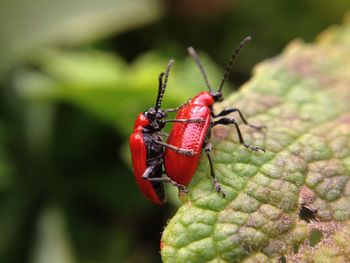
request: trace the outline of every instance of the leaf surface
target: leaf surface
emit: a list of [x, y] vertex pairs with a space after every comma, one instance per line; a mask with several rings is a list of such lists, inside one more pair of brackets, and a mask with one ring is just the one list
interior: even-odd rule
[[[349, 231], [350, 207], [350, 55], [350, 19], [347, 19], [343, 26], [333, 27], [321, 34], [316, 43], [309, 44], [296, 40], [289, 44], [281, 55], [261, 63], [255, 68], [253, 77], [240, 91], [226, 98], [226, 100], [215, 108], [215, 113], [226, 107], [238, 107], [251, 123], [268, 126], [262, 133], [240, 124], [246, 142], [266, 149], [265, 153], [249, 151], [239, 144], [233, 127], [215, 127], [212, 132], [213, 156], [216, 175], [226, 194], [225, 199], [215, 192], [212, 184], [206, 155], [202, 154], [198, 168], [189, 186], [189, 193], [180, 195], [183, 204], [164, 230], [161, 243], [161, 254], [164, 262], [276, 262], [282, 257], [291, 262], [302, 262], [312, 259], [316, 262], [327, 262], [337, 259], [341, 262], [350, 261], [349, 249], [343, 244], [348, 244], [348, 235], [341, 234]], [[330, 249], [330, 245], [337, 249]], [[238, 120], [238, 116], [232, 115]]]

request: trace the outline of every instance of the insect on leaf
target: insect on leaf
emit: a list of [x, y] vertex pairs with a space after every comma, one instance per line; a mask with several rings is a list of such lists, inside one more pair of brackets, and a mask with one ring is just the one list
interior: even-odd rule
[[[260, 63], [255, 69], [252, 79], [242, 87], [240, 91], [230, 96], [216, 108], [215, 112], [227, 107], [238, 107], [248, 118], [251, 123], [268, 126], [262, 133], [240, 124], [245, 139], [248, 143], [265, 148], [265, 153], [249, 151], [239, 144], [234, 127], [214, 127], [212, 136], [213, 150], [212, 154], [217, 178], [226, 194], [226, 199], [216, 193], [211, 181], [209, 165], [203, 153], [198, 168], [189, 187], [189, 193], [181, 195], [182, 205], [164, 230], [161, 243], [161, 254], [164, 262], [268, 262], [282, 260], [289, 262], [335, 262], [349, 262], [350, 254], [348, 247], [350, 226], [350, 102], [350, 18], [341, 26], [331, 28], [320, 35], [316, 43], [308, 44], [300, 40], [296, 40], [289, 44], [280, 56]], [[304, 206], [314, 213], [311, 220], [300, 219], [300, 210]], [[239, 116], [231, 115], [238, 120]]]

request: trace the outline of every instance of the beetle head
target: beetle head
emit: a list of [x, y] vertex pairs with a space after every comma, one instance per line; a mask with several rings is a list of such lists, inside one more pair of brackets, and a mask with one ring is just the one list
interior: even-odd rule
[[156, 110], [156, 109], [152, 107], [148, 111], [144, 112], [144, 116], [148, 119], [149, 122], [146, 128], [150, 131], [154, 132], [156, 131], [160, 131], [165, 126], [165, 122], [163, 119], [168, 116], [167, 115], [164, 110], [160, 109]]
[[162, 109], [158, 109], [157, 111], [154, 107], [151, 107], [148, 111], [144, 112], [145, 117], [151, 121], [164, 119], [167, 115]]
[[215, 92], [210, 92], [210, 93], [216, 103], [217, 102], [223, 101], [223, 95], [221, 91], [213, 91]]

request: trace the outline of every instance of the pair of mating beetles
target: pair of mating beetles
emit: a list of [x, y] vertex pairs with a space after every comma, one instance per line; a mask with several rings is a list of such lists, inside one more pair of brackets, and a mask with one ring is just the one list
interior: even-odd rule
[[[170, 60], [165, 72], [161, 73], [159, 77], [159, 82], [158, 93], [155, 107], [151, 107], [148, 111], [139, 114], [134, 125], [134, 130], [129, 139], [130, 148], [135, 179], [141, 190], [147, 198], [153, 202], [162, 205], [165, 201], [163, 183], [170, 183], [177, 187], [182, 191], [185, 191], [185, 187], [191, 180], [196, 169], [201, 150], [204, 149], [209, 161], [211, 175], [216, 191], [225, 196], [221, 186], [216, 179], [212, 160], [210, 155], [211, 149], [211, 143], [208, 141], [211, 133], [211, 127], [221, 124], [226, 125], [233, 124], [238, 134], [239, 142], [249, 149], [255, 151], [264, 150], [258, 147], [249, 145], [245, 143], [241, 132], [237, 123], [234, 118], [223, 117], [234, 112], [238, 113], [244, 124], [256, 129], [262, 128], [248, 123], [238, 108], [226, 108], [216, 115], [213, 110], [213, 103], [223, 100], [222, 89], [225, 81], [231, 69], [233, 63], [242, 47], [252, 39], [250, 37], [246, 37], [235, 50], [224, 72], [223, 78], [217, 91], [213, 91], [206, 74], [197, 54], [193, 48], [188, 48], [189, 53], [195, 61], [202, 75], [209, 90], [208, 92], [202, 92], [186, 103], [174, 109], [161, 109], [161, 103], [166, 87], [171, 66], [174, 61]], [[168, 121], [174, 123], [166, 143], [162, 141], [162, 135], [161, 131], [165, 126]], [[168, 112], [174, 112], [177, 111], [176, 119], [166, 119]], [[163, 166], [168, 177], [162, 177], [163, 171]], [[219, 117], [223, 118], [213, 120]]]

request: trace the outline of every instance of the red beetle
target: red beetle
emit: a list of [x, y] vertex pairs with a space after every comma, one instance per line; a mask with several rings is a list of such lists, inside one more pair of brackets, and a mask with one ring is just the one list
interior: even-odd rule
[[194, 154], [192, 150], [184, 150], [162, 142], [161, 131], [167, 122], [200, 122], [201, 120], [186, 119], [166, 120], [167, 112], [177, 111], [180, 107], [173, 109], [162, 110], [160, 107], [167, 83], [169, 73], [173, 60], [170, 60], [165, 73], [161, 73], [159, 77], [159, 83], [158, 94], [155, 107], [151, 107], [148, 111], [139, 114], [135, 122], [133, 132], [129, 139], [129, 143], [135, 179], [141, 190], [148, 199], [153, 202], [162, 205], [165, 201], [164, 188], [162, 183], [170, 183], [176, 186], [181, 190], [185, 190], [184, 186], [175, 182], [171, 179], [162, 177], [163, 171], [163, 163], [164, 147], [178, 153], [180, 156], [185, 155], [190, 156]]
[[191, 100], [183, 107], [179, 110], [176, 116], [177, 119], [202, 119], [201, 123], [174, 123], [168, 138], [167, 143], [176, 147], [193, 151], [195, 155], [189, 156], [182, 155], [166, 149], [164, 160], [165, 170], [169, 178], [182, 185], [186, 185], [190, 182], [197, 167], [199, 157], [202, 147], [204, 149], [209, 161], [211, 173], [216, 190], [225, 196], [221, 186], [216, 179], [212, 161], [210, 154], [212, 146], [209, 140], [212, 127], [220, 124], [225, 125], [233, 124], [238, 134], [239, 142], [247, 148], [255, 151], [264, 150], [256, 146], [252, 146], [245, 143], [238, 125], [235, 119], [226, 117], [214, 120], [214, 118], [225, 116], [233, 112], [238, 112], [244, 124], [256, 129], [261, 129], [262, 127], [253, 125], [248, 123], [238, 108], [226, 108], [216, 115], [213, 110], [213, 105], [216, 101], [223, 101], [222, 88], [234, 61], [242, 47], [252, 38], [247, 36], [235, 50], [224, 72], [223, 78], [217, 91], [213, 91], [209, 82], [206, 74], [197, 54], [192, 47], [188, 48], [188, 52], [193, 58], [198, 66], [208, 88], [210, 92], [201, 92]]

